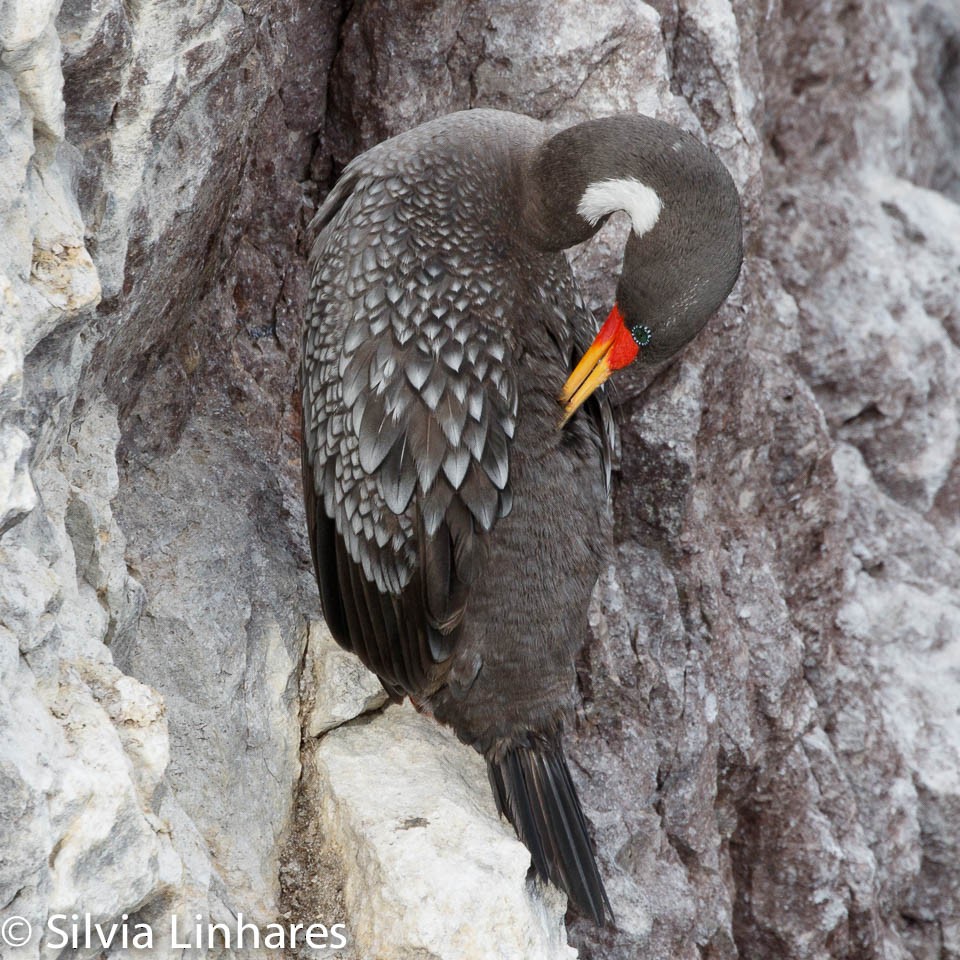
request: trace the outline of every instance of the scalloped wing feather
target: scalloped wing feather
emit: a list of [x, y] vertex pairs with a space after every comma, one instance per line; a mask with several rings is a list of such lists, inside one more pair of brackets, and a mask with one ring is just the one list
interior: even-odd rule
[[412, 255], [402, 241], [412, 226], [419, 237], [434, 228], [421, 201], [400, 178], [380, 178], [349, 168], [314, 220], [323, 226], [312, 253], [314, 269], [303, 358], [304, 478], [312, 551], [325, 613], [335, 637], [377, 673], [390, 693], [424, 694], [435, 683], [454, 648], [471, 587], [486, 557], [486, 536], [509, 510], [510, 443], [516, 426], [517, 391], [507, 330], [491, 298], [492, 280], [460, 270], [453, 250], [444, 259], [442, 237], [428, 255]]

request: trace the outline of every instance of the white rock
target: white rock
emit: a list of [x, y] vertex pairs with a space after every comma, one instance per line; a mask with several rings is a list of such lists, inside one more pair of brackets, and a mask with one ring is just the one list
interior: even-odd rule
[[37, 499], [27, 465], [30, 444], [29, 437], [20, 429], [4, 424], [0, 429], [0, 530], [15, 517], [29, 512], [36, 505]]
[[[941, 540], [941, 533], [879, 490], [857, 449], [845, 444], [839, 446], [834, 461], [848, 510], [862, 512], [857, 529], [871, 537], [865, 566], [877, 555], [894, 574], [889, 580], [884, 571], [872, 574], [863, 568], [857, 572], [855, 588], [840, 613], [839, 624], [864, 643], [883, 683], [884, 714], [891, 734], [909, 762], [915, 783], [924, 790], [931, 803], [960, 806], [960, 668], [960, 557]], [[960, 852], [960, 840], [952, 836], [940, 841]]]
[[391, 707], [368, 721], [340, 727], [324, 736], [313, 749], [307, 771], [309, 796], [318, 806], [326, 834], [348, 868], [344, 890], [351, 941], [361, 956], [412, 960], [428, 956], [437, 960], [573, 960], [577, 952], [567, 945], [563, 922], [565, 899], [558, 891], [527, 882], [530, 854], [496, 813], [482, 759], [445, 729], [406, 706]]
[[38, 41], [53, 22], [62, 0], [31, 0], [31, 2], [15, 2], [5, 4], [2, 36], [4, 50], [18, 50]]
[[[101, 665], [87, 663], [65, 668], [58, 698], [51, 705], [53, 712], [65, 718], [65, 743], [59, 751], [66, 761], [51, 801], [52, 820], [59, 839], [51, 866], [50, 910], [55, 913], [88, 912], [105, 921], [125, 909], [136, 908], [172, 880], [160, 873], [161, 848], [170, 841], [158, 832], [152, 814], [148, 814], [153, 791], [150, 787], [143, 795], [134, 784], [133, 761], [143, 756], [135, 749], [132, 758], [127, 755], [116, 728], [83, 681], [83, 673], [92, 671], [103, 696], [113, 696], [115, 707], [122, 710], [123, 692], [112, 686], [120, 671], [104, 670]], [[127, 736], [166, 741], [166, 730], [161, 711], [142, 723], [120, 717], [120, 723], [139, 728], [136, 735], [128, 729]]]
[[356, 656], [337, 646], [323, 622], [311, 621], [309, 629], [307, 653], [302, 684], [304, 695], [302, 723], [305, 737], [315, 737], [362, 714], [381, 707], [388, 699], [385, 690], [375, 675], [365, 668]]

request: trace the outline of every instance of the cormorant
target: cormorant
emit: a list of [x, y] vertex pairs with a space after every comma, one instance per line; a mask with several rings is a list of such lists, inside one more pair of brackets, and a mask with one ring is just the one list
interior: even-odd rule
[[[312, 552], [325, 617], [335, 639], [376, 673], [392, 698], [408, 697], [485, 756], [496, 803], [530, 850], [536, 873], [563, 888], [577, 909], [600, 925], [613, 918], [563, 751], [562, 732], [575, 703], [574, 657], [586, 638], [588, 601], [608, 553], [612, 418], [602, 381], [634, 360], [661, 362], [690, 341], [727, 296], [739, 273], [742, 249], [739, 197], [727, 169], [696, 137], [643, 115], [623, 115], [579, 124], [552, 136], [541, 122], [497, 110], [473, 110], [442, 117], [379, 144], [350, 162], [318, 213], [302, 362], [304, 491]], [[598, 334], [562, 251], [591, 237], [610, 213], [623, 210], [632, 220], [614, 307]]]

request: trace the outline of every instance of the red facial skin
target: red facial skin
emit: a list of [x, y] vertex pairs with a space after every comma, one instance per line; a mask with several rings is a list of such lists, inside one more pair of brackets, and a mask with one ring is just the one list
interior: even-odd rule
[[565, 384], [558, 398], [565, 410], [559, 425], [563, 426], [592, 393], [615, 371], [626, 367], [636, 359], [640, 349], [627, 326], [616, 302], [590, 347], [578, 363]]
[[612, 345], [606, 356], [607, 364], [612, 372], [624, 368], [635, 360], [639, 352], [639, 348], [631, 333], [625, 325], [624, 320], [617, 304], [615, 303], [607, 319], [599, 331], [594, 343], [598, 345], [605, 345], [612, 340]]

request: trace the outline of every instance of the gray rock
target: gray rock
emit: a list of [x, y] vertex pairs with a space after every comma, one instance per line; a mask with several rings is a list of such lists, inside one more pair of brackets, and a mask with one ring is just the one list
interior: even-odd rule
[[[305, 275], [305, 224], [334, 172], [372, 142], [445, 111], [479, 105], [527, 111], [557, 126], [620, 109], [653, 112], [709, 139], [742, 186], [750, 252], [735, 296], [673, 368], [619, 378], [623, 441], [614, 560], [595, 597], [592, 637], [579, 663], [583, 709], [569, 749], [618, 918], [618, 930], [598, 931], [572, 918], [569, 935], [583, 957], [960, 957], [960, 743], [956, 638], [960, 624], [960, 311], [957, 10], [951, 1], [777, 4], [737, 0], [658, 0], [655, 4], [437, 0], [419, 5], [288, 0], [210, 0], [197, 4], [9, 0], [0, 15], [0, 919], [79, 910], [105, 922], [125, 911], [162, 931], [170, 918], [344, 920], [355, 945], [390, 938], [384, 957], [446, 950], [452, 883], [408, 909], [406, 933], [395, 907], [436, 877], [456, 871], [478, 932], [498, 895], [521, 915], [510, 937], [545, 955], [564, 955], [557, 902], [524, 885], [525, 852], [493, 815], [478, 758], [425, 720], [392, 708], [364, 720], [376, 685], [319, 635], [319, 614], [299, 505], [297, 354]], [[624, 225], [613, 224], [573, 259], [596, 311], [609, 309]], [[375, 815], [384, 802], [431, 825], [399, 831]], [[356, 761], [390, 754], [403, 773], [391, 782]], [[475, 840], [450, 851], [451, 825]]]
[[[257, 7], [214, 2], [186, 12], [159, 4], [63, 4], [15, 1], [4, 8], [0, 108], [4, 142], [0, 207], [0, 418], [0, 531], [0, 616], [3, 650], [4, 812], [0, 912], [27, 916], [37, 929], [52, 911], [90, 913], [93, 922], [108, 922], [125, 912], [157, 926], [157, 957], [173, 946], [161, 936], [173, 912], [184, 918], [274, 920], [278, 907], [278, 857], [299, 774], [298, 671], [306, 631], [301, 610], [317, 601], [294, 600], [303, 550], [274, 535], [286, 509], [267, 485], [256, 499], [224, 500], [198, 464], [202, 484], [185, 474], [160, 499], [170, 504], [168, 531], [160, 535], [147, 497], [153, 480], [168, 473], [152, 447], [183, 424], [148, 412], [149, 432], [129, 410], [144, 386], [142, 371], [154, 342], [170, 338], [168, 309], [183, 288], [194, 305], [204, 292], [176, 263], [202, 263], [196, 253], [224, 234], [232, 196], [223, 181], [236, 181], [247, 145], [266, 127], [285, 140], [288, 162], [282, 181], [287, 216], [297, 219], [304, 192], [309, 139], [322, 107], [299, 108], [322, 85], [283, 76], [308, 62], [316, 77], [324, 76], [323, 62], [290, 45], [288, 32], [329, 22], [334, 10], [289, 3], [275, 28]], [[264, 554], [260, 572], [226, 585], [237, 570], [217, 569], [212, 554], [194, 554], [177, 521], [222, 522], [199, 499], [203, 489], [237, 518], [236, 565], [251, 561], [250, 541], [279, 543], [280, 563]], [[284, 222], [275, 229], [282, 242], [262, 268], [279, 279], [271, 309], [280, 327], [293, 312], [299, 275], [285, 264], [297, 239]], [[248, 174], [248, 200], [280, 213], [274, 189], [262, 193]], [[170, 603], [163, 584], [186, 569], [197, 592], [172, 584], [183, 604]], [[269, 360], [289, 379], [294, 340]], [[283, 86], [290, 101], [289, 127], [275, 117]], [[226, 249], [210, 260], [232, 261], [241, 231], [234, 231]], [[221, 663], [210, 658], [211, 636], [230, 650]], [[226, 531], [197, 526], [206, 548]], [[181, 463], [207, 455], [184, 444]], [[141, 543], [138, 510], [150, 517]], [[278, 180], [272, 165], [260, 177], [271, 184]], [[115, 508], [133, 538], [120, 533]], [[158, 409], [170, 411], [167, 386]], [[258, 337], [248, 339], [259, 363]], [[37, 955], [36, 937], [23, 954]]]
[[[270, 536], [258, 536], [258, 526], [277, 518], [279, 499], [268, 471], [247, 456], [242, 439], [219, 438], [215, 424], [193, 420], [169, 458], [149, 458], [137, 473], [136, 497], [122, 498], [118, 516], [128, 539], [127, 560], [149, 592], [135, 633], [113, 643], [114, 656], [123, 670], [151, 684], [165, 697], [173, 746], [167, 781], [184, 811], [198, 826], [215, 856], [217, 872], [237, 899], [234, 908], [263, 923], [273, 919], [278, 891], [277, 849], [291, 821], [293, 786], [299, 775], [300, 732], [295, 672], [303, 654], [305, 624], [299, 619], [294, 549], [275, 525]], [[241, 487], [256, 473], [262, 485], [245, 509], [217, 492]], [[215, 477], [207, 468], [218, 463]]]
[[[113, 667], [108, 648], [103, 645], [110, 618], [91, 584], [82, 578], [66, 520], [72, 498], [88, 503], [99, 524], [96, 536], [113, 543], [122, 555], [123, 539], [109, 510], [110, 485], [100, 473], [106, 463], [115, 472], [116, 421], [108, 404], [91, 411], [101, 433], [91, 437], [81, 426], [79, 431], [91, 447], [70, 448], [73, 456], [46, 463], [33, 474], [44, 503], [4, 537], [4, 589], [0, 603], [0, 636], [4, 651], [0, 704], [3, 758], [0, 764], [8, 790], [0, 829], [4, 860], [0, 891], [3, 915], [27, 917], [38, 931], [50, 914], [89, 913], [95, 922], [106, 922], [126, 909], [132, 912], [177, 882], [182, 866], [163, 825], [152, 810], [170, 755], [164, 704], [155, 691]], [[36, 955], [36, 941], [21, 956]], [[89, 551], [105, 558], [98, 547]]]
[[[460, 24], [439, 86], [425, 44], [391, 57], [392, 83], [370, 73], [381, 37], [403, 34], [388, 4], [364, 4], [347, 18], [345, 47], [335, 67], [328, 140], [338, 160], [396, 128], [428, 117], [438, 94], [450, 108], [482, 103], [563, 118], [656, 101], [664, 115], [707, 133], [741, 183], [754, 241], [738, 292], [680, 363], [655, 380], [623, 377], [618, 385], [625, 421], [616, 564], [599, 598], [596, 639], [583, 657], [584, 714], [575, 749], [621, 929], [605, 935], [577, 923], [572, 933], [584, 956], [880, 956], [934, 949], [957, 905], [943, 896], [946, 809], [953, 809], [952, 773], [926, 815], [916, 786], [916, 751], [905, 752], [894, 698], [875, 663], [876, 611], [853, 632], [840, 614], [861, 589], [852, 576], [862, 522], [843, 513], [845, 479], [835, 470], [835, 443], [856, 443], [878, 485], [907, 511], [887, 549], [917, 542], [924, 512], [931, 515], [955, 552], [957, 504], [954, 203], [908, 184], [904, 174], [927, 186], [957, 182], [943, 151], [919, 149], [911, 132], [921, 125], [942, 143], [959, 129], [946, 104], [956, 79], [947, 50], [959, 26], [946, 4], [850, 7], [837, 22], [831, 4], [786, 9], [699, 2], [659, 4], [664, 44], [645, 18], [605, 9], [487, 3]], [[908, 624], [923, 637], [951, 632], [954, 575], [942, 562], [927, 585], [949, 613], [912, 591], [886, 623], [897, 636]], [[610, 306], [613, 238], [576, 257], [597, 307]], [[917, 883], [936, 894], [938, 906], [900, 916]], [[952, 678], [941, 669], [940, 702], [957, 702]], [[956, 771], [955, 740], [936, 762]], [[547, 82], [543, 70], [551, 54], [564, 64]], [[443, 25], [453, 6], [435, 4], [432, 16]], [[621, 52], [654, 48], [648, 56], [621, 59]], [[910, 703], [931, 699], [911, 685]], [[413, 90], [424, 113], [411, 114]]]

